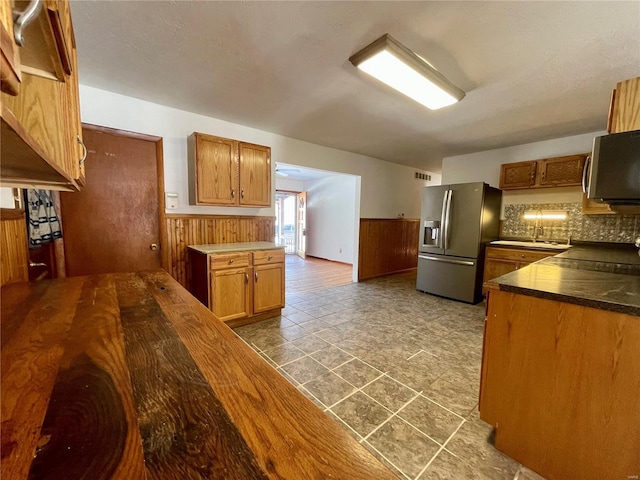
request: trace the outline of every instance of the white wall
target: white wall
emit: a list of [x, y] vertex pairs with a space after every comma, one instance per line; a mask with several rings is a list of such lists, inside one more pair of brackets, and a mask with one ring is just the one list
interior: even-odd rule
[[302, 180], [298, 180], [282, 177], [276, 175], [275, 180], [275, 186], [276, 190], [285, 190], [295, 192], [301, 192], [305, 190], [304, 182]]
[[[500, 164], [590, 152], [592, 149], [594, 136], [607, 134], [603, 131], [544, 141], [444, 158], [442, 170], [442, 183], [447, 184], [483, 181], [495, 187], [499, 187]], [[503, 206], [509, 204], [558, 203], [565, 203], [582, 202], [582, 193], [580, 187], [571, 188], [565, 187], [544, 189], [511, 191], [503, 192]]]
[[[274, 215], [274, 208], [205, 207], [188, 205], [187, 137], [195, 131], [270, 146], [272, 150], [272, 177], [275, 178], [275, 163], [280, 162], [362, 176], [361, 216], [365, 218], [391, 218], [402, 212], [407, 217], [419, 218], [422, 187], [428, 184], [440, 184], [440, 174], [422, 171], [432, 176], [432, 182], [414, 180], [415, 169], [368, 157], [301, 141], [264, 131], [124, 96], [87, 86], [80, 85], [81, 118], [83, 122], [163, 137], [164, 154], [165, 191], [178, 193], [180, 206], [171, 213], [187, 213], [243, 215]], [[274, 191], [276, 182], [271, 182]]]
[[316, 257], [353, 264], [355, 263], [355, 255], [354, 242], [356, 234], [356, 218], [357, 182], [358, 178], [350, 175], [337, 175], [316, 180], [304, 182], [308, 193], [307, 202], [307, 242], [306, 253]]

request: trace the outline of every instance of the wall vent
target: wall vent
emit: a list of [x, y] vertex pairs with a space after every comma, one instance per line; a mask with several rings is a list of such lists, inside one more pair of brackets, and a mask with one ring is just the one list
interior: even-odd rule
[[418, 172], [415, 172], [415, 179], [431, 181], [431, 175]]

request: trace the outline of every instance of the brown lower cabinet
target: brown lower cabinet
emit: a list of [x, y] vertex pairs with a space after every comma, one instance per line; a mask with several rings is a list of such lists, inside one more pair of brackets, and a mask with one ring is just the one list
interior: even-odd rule
[[233, 327], [280, 315], [285, 303], [285, 274], [284, 253], [283, 249], [248, 251], [244, 252], [204, 254], [189, 248], [189, 269], [191, 293], [210, 309], [215, 317]]
[[640, 389], [640, 320], [637, 316], [498, 290], [490, 290], [484, 339], [479, 410], [481, 419], [495, 427], [495, 447], [550, 480], [595, 480], [636, 478], [640, 471], [640, 413], [638, 393]]
[[516, 270], [537, 261], [560, 253], [559, 251], [543, 251], [536, 249], [492, 247], [486, 247], [483, 280], [483, 294], [486, 294], [488, 287], [487, 282], [493, 279]]

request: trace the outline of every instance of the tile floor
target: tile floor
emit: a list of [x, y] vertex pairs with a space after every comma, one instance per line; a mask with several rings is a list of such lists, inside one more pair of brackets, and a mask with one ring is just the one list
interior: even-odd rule
[[237, 333], [301, 391], [397, 474], [400, 479], [432, 479], [541, 480], [541, 477], [495, 449], [491, 443], [492, 428], [480, 420], [477, 411], [484, 312], [484, 304], [473, 306], [420, 293], [415, 290], [415, 275], [397, 275], [366, 282], [325, 289], [318, 292], [287, 296], [287, 304], [280, 317], [235, 329]]

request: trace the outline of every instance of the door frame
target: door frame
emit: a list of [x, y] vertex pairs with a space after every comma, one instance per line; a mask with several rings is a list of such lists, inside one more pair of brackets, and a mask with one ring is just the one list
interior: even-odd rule
[[108, 127], [82, 122], [82, 128], [110, 134], [116, 136], [138, 139], [151, 142], [155, 144], [156, 156], [157, 180], [158, 208], [159, 236], [160, 247], [161, 267], [167, 271], [170, 260], [165, 248], [168, 243], [167, 238], [164, 185], [163, 139], [162, 137], [134, 132], [115, 128]]

